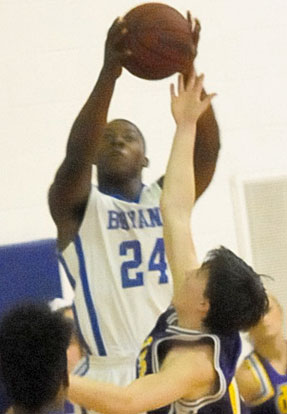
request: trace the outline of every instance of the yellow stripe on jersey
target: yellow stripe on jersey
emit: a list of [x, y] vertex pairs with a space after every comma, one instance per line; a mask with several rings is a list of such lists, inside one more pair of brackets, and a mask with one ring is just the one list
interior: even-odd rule
[[254, 378], [259, 385], [261, 389], [261, 393], [259, 397], [252, 401], [253, 402], [248, 405], [252, 406], [256, 406], [263, 403], [275, 395], [275, 391], [271, 382], [268, 374], [264, 366], [254, 351], [246, 360], [249, 368]]
[[276, 403], [278, 410], [278, 412], [282, 414], [286, 414], [287, 412], [287, 383], [283, 383], [283, 384], [278, 385], [277, 390], [277, 396]]
[[151, 337], [150, 335], [143, 343], [141, 352], [139, 356], [139, 371], [138, 376], [141, 377], [145, 376], [147, 370], [147, 366], [146, 357], [148, 350], [148, 346], [152, 343], [153, 339], [152, 335]]
[[232, 412], [234, 414], [239, 414], [241, 413], [241, 409], [240, 398], [237, 384], [235, 380], [235, 378], [234, 377], [232, 381], [229, 385], [228, 389], [230, 401], [231, 402]]

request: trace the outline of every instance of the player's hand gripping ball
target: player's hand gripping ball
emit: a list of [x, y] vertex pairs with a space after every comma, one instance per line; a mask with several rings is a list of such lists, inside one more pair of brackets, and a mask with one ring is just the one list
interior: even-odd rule
[[162, 79], [171, 75], [177, 72], [185, 73], [189, 73], [191, 65], [196, 55], [200, 29], [199, 22], [196, 20], [193, 28], [189, 11], [186, 18], [175, 9], [167, 5], [159, 3], [147, 3], [136, 7], [130, 11], [123, 17], [127, 33], [125, 37], [125, 48], [131, 52], [122, 62], [124, 67], [133, 74], [138, 77], [151, 80], [156, 79]]

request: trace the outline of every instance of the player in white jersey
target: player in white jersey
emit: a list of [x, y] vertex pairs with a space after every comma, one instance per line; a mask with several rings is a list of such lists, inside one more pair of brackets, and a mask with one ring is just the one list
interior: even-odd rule
[[[162, 234], [162, 222], [158, 205], [158, 198], [161, 192], [159, 185], [155, 183], [151, 186], [144, 186], [138, 203], [121, 200], [102, 193], [93, 185], [83, 221], [75, 239], [63, 253], [64, 264], [67, 269], [72, 284], [75, 288], [75, 314], [79, 329], [87, 345], [88, 352], [97, 358], [90, 358], [90, 362], [98, 365], [97, 378], [101, 369], [106, 370], [105, 366], [108, 362], [112, 366], [124, 361], [122, 381], [130, 381], [135, 375], [135, 363], [139, 349], [146, 333], [153, 327], [155, 316], [162, 312], [168, 305], [168, 301], [171, 297], [171, 287], [164, 250]], [[109, 370], [109, 376], [112, 381], [117, 371]], [[94, 283], [95, 274], [99, 276]], [[131, 367], [127, 372], [126, 366]]]
[[[75, 291], [75, 317], [88, 351], [88, 359], [78, 368], [77, 373], [124, 385], [135, 377], [135, 361], [140, 344], [160, 314], [169, 304], [172, 293], [167, 268], [162, 237], [162, 226], [159, 210], [159, 201], [163, 179], [148, 187], [142, 184], [142, 169], [148, 165], [143, 136], [135, 125], [125, 120], [117, 120], [107, 123], [107, 114], [116, 81], [122, 70], [122, 62], [128, 51], [124, 49], [124, 38], [127, 32], [124, 22], [117, 20], [110, 29], [106, 43], [104, 64], [95, 87], [76, 120], [70, 133], [66, 156], [57, 173], [49, 194], [50, 209], [58, 230], [58, 245], [63, 254], [62, 260]], [[199, 119], [195, 155], [195, 169], [198, 198], [211, 181], [215, 168], [219, 147], [219, 133], [212, 107]], [[195, 56], [199, 33], [199, 24], [190, 32]], [[97, 165], [98, 187], [91, 186], [92, 164]]]

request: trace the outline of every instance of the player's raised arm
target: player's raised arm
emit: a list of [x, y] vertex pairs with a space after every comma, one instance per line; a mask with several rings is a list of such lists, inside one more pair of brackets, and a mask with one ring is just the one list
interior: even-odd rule
[[[196, 190], [195, 199], [196, 201], [206, 189], [211, 181], [215, 171], [220, 147], [220, 133], [214, 110], [210, 104], [203, 113], [202, 113], [197, 121], [196, 135], [194, 153], [194, 164], [195, 186]], [[197, 54], [201, 28], [200, 23], [196, 18], [192, 21], [190, 12], [188, 10], [187, 15], [187, 19], [189, 23], [190, 31], [190, 39], [192, 47], [192, 53], [190, 63], [186, 73], [184, 75], [184, 82], [186, 83], [190, 75], [190, 66], [194, 69], [193, 65]], [[202, 87], [201, 95], [201, 99], [204, 99], [207, 95], [206, 91]], [[158, 183], [162, 186], [165, 178], [162, 176]]]
[[65, 158], [58, 170], [49, 192], [49, 204], [52, 216], [58, 228], [58, 241], [61, 249], [65, 248], [74, 236], [79, 226], [82, 219], [89, 194], [92, 168], [92, 164], [96, 163], [96, 155], [98, 143], [107, 121], [107, 114], [117, 78], [120, 76], [122, 68], [121, 61], [123, 57], [128, 53], [124, 48], [124, 38], [127, 31], [122, 20], [116, 19], [109, 31], [106, 41], [104, 63], [96, 84], [86, 103], [81, 110], [72, 127], [69, 137]]
[[190, 224], [191, 213], [196, 197], [194, 167], [193, 163], [197, 122], [202, 113], [208, 108], [213, 95], [209, 95], [202, 99], [201, 94], [202, 90], [203, 76], [196, 77], [192, 74], [189, 80], [184, 86], [183, 76], [179, 76], [177, 92], [176, 93], [174, 85], [171, 85], [171, 104], [173, 116], [176, 122], [176, 131], [166, 173], [163, 192], [161, 200], [161, 209], [163, 217], [164, 238], [167, 255], [171, 268], [174, 284], [174, 304], [178, 299], [181, 283], [189, 272], [198, 267]]

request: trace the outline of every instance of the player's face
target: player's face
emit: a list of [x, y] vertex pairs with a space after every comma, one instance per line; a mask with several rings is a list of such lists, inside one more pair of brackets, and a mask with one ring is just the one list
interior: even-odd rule
[[204, 296], [205, 291], [208, 278], [208, 274], [206, 270], [203, 270], [200, 268], [191, 272], [191, 273], [186, 279], [186, 288], [188, 292], [189, 296], [189, 297], [193, 299], [193, 301], [197, 301], [197, 300], [201, 301]]
[[137, 176], [141, 171], [143, 167], [147, 165], [147, 160], [145, 156], [144, 145], [143, 140], [136, 127], [128, 122], [123, 120], [116, 120], [108, 123], [100, 140], [97, 155], [97, 166], [99, 171], [102, 172], [118, 176], [123, 175], [129, 177]]
[[265, 338], [277, 336], [283, 328], [283, 316], [282, 311], [279, 305], [276, 300], [269, 296], [269, 309], [265, 316], [264, 316], [256, 326], [250, 329], [250, 337], [256, 340], [261, 340]]
[[209, 308], [209, 302], [205, 295], [206, 288], [208, 280], [208, 271], [200, 268], [192, 271], [186, 277], [182, 285], [180, 298], [181, 297], [180, 303], [176, 304], [176, 308], [187, 309], [190, 316], [189, 319], [193, 324], [192, 329], [201, 329], [202, 321], [206, 315]]

